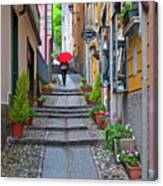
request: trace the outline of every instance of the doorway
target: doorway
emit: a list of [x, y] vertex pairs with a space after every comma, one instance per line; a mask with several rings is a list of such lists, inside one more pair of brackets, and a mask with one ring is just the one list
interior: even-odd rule
[[11, 74], [12, 80], [11, 79], [12, 85], [11, 85], [12, 87], [12, 95], [16, 94], [15, 93], [16, 87], [16, 83], [18, 79], [18, 18], [14, 10], [12, 8], [11, 11], [11, 52], [12, 66], [12, 70]]
[[30, 98], [33, 98], [34, 94], [34, 52], [32, 47], [30, 43], [28, 37], [27, 40], [27, 67], [28, 71], [29, 85], [30, 90], [29, 93]]

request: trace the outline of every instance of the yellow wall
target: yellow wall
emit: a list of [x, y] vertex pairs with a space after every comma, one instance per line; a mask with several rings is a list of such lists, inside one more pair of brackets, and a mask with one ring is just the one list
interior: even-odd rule
[[93, 81], [95, 81], [97, 73], [97, 59], [94, 57], [92, 57], [92, 70], [93, 68], [92, 73], [92, 77]]
[[[142, 88], [142, 82], [141, 78], [142, 74], [142, 60], [141, 39], [139, 36], [135, 36], [130, 42], [128, 52], [128, 88], [129, 92], [131, 92], [139, 90]], [[133, 50], [136, 45], [137, 47], [137, 73], [135, 76], [133, 73]], [[148, 80], [149, 78], [149, 64], [148, 66]], [[149, 60], [149, 48], [148, 50], [148, 62]], [[148, 87], [149, 85], [149, 79], [148, 81]], [[148, 47], [148, 44], [147, 45]]]
[[108, 26], [110, 26], [110, 2], [108, 2]]

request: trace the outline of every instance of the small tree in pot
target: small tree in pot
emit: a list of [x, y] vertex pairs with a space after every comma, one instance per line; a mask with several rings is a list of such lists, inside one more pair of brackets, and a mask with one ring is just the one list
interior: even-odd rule
[[36, 112], [34, 112], [30, 107], [29, 112], [29, 117], [27, 121], [27, 125], [32, 125], [33, 121], [33, 118], [37, 116]]
[[37, 103], [37, 105], [39, 108], [43, 107], [43, 103], [47, 100], [47, 97], [43, 96], [41, 96], [36, 99]]
[[11, 111], [9, 114], [9, 119], [11, 123], [12, 129], [11, 127], [12, 133], [12, 137], [17, 138], [22, 138], [23, 136], [23, 131], [24, 125], [26, 122], [29, 116], [29, 102], [28, 97], [29, 87], [29, 83], [28, 78], [26, 73], [22, 73], [22, 74], [18, 80], [17, 82], [16, 89], [16, 93], [13, 99], [13, 101]]

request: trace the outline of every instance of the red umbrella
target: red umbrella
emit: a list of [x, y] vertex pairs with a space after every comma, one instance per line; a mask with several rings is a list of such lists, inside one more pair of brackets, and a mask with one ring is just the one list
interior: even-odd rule
[[60, 54], [57, 58], [58, 61], [62, 63], [66, 63], [72, 59], [73, 59], [73, 56], [68, 52], [64, 52], [60, 53]]

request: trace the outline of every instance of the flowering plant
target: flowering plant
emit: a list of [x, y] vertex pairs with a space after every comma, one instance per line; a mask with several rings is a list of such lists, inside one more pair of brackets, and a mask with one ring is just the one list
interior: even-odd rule
[[127, 163], [132, 166], [136, 165], [139, 160], [139, 152], [134, 148], [130, 148], [126, 150], [122, 150], [120, 154], [117, 155], [117, 160], [120, 162], [125, 163], [123, 164]]
[[123, 138], [132, 138], [133, 136], [133, 129], [128, 126], [126, 128], [123, 124], [119, 123], [120, 124], [110, 124], [105, 130], [105, 137], [107, 144], [108, 148], [111, 149], [112, 149], [113, 141], [114, 138], [118, 139]]

